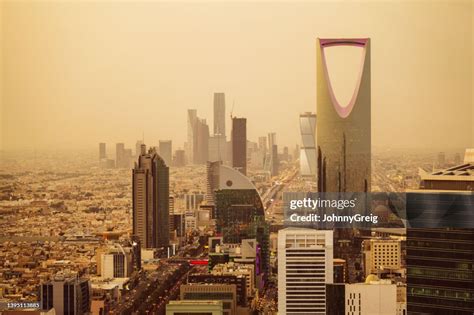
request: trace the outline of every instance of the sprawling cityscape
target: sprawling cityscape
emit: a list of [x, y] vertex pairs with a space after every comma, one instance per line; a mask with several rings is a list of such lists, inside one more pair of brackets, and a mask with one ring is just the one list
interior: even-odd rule
[[[214, 93], [214, 135], [210, 137], [208, 125], [191, 109], [187, 112], [188, 142], [185, 149], [172, 150], [172, 142], [166, 139], [148, 147], [139, 139], [132, 150], [117, 142], [112, 155], [106, 143], [99, 143], [96, 152], [80, 152], [73, 156], [56, 152], [24, 155], [3, 154], [1, 174], [0, 297], [3, 314], [10, 314], [21, 309], [40, 309], [41, 314], [275, 314], [302, 313], [291, 308], [303, 309], [305, 314], [345, 314], [350, 310], [364, 314], [405, 314], [412, 297], [415, 306], [422, 297], [422, 304], [438, 308], [448, 300], [459, 300], [459, 311], [446, 314], [467, 314], [472, 306], [472, 293], [463, 283], [472, 283], [472, 229], [453, 238], [465, 236], [458, 246], [466, 246], [466, 264], [445, 284], [451, 288], [450, 280], [459, 282], [460, 295], [449, 296], [457, 291], [446, 291], [445, 295], [416, 291], [419, 281], [432, 279], [432, 257], [410, 270], [410, 250], [419, 250], [415, 234], [411, 240], [405, 229], [378, 228], [353, 231], [347, 239], [327, 230], [284, 228], [283, 192], [308, 192], [317, 190], [315, 148], [316, 115], [309, 112], [299, 115], [303, 145], [278, 149], [276, 133], [260, 137], [257, 142], [246, 139], [246, 118], [231, 117], [232, 131], [229, 141], [222, 131], [227, 119], [224, 93]], [[450, 175], [438, 171], [463, 166], [463, 172], [470, 173], [464, 189], [473, 192], [473, 152], [471, 148], [464, 155], [459, 152], [433, 152], [410, 154], [391, 152], [373, 152], [371, 181], [372, 191], [402, 192], [420, 188], [420, 182], [457, 181], [457, 171]], [[294, 249], [286, 244], [304, 242], [309, 254], [289, 255]], [[449, 278], [456, 267], [443, 266], [439, 271]], [[448, 245], [452, 240], [432, 235], [441, 244]], [[426, 252], [440, 259], [446, 252]], [[415, 280], [406, 300], [410, 276]], [[302, 280], [305, 284], [305, 290], [297, 291]], [[319, 245], [314, 249], [309, 245], [311, 241]], [[314, 283], [314, 291], [307, 289]], [[437, 302], [429, 301], [435, 295]], [[319, 259], [318, 251], [325, 259]]]
[[[373, 146], [373, 84], [371, 67], [374, 61], [373, 39], [363, 37], [315, 38], [315, 84], [316, 103], [302, 113], [288, 108], [287, 119], [296, 121], [298, 138], [289, 146], [268, 118], [268, 132], [253, 138], [252, 127], [263, 123], [250, 118], [252, 113], [239, 109], [238, 116], [224, 89], [208, 94], [205, 115], [192, 106], [183, 107], [175, 125], [186, 125], [184, 144], [174, 139], [174, 130], [153, 140], [140, 129], [133, 134], [142, 134], [136, 141], [108, 142], [100, 137], [94, 139], [95, 146], [82, 149], [0, 150], [0, 315], [59, 315], [151, 314], [164, 315], [311, 315], [473, 315], [474, 308], [474, 148], [451, 149], [384, 149]], [[347, 46], [361, 50], [362, 58], [354, 92], [346, 105], [335, 96], [327, 60], [329, 49]], [[347, 225], [291, 222], [291, 205], [303, 205], [312, 197], [330, 200], [330, 195], [341, 201], [340, 218], [351, 218]], [[311, 218], [331, 213], [329, 207], [315, 204], [301, 210]], [[366, 215], [372, 219], [364, 224], [352, 224], [352, 217]], [[356, 199], [363, 199], [363, 209], [353, 210]]]

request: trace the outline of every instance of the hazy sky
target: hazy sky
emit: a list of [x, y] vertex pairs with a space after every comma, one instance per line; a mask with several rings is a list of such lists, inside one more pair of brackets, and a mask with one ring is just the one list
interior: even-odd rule
[[[473, 10], [471, 1], [369, 2], [219, 2], [53, 1], [1, 1], [1, 59], [0, 94], [2, 103], [0, 148], [8, 149], [58, 147], [92, 147], [103, 141], [109, 143], [124, 142], [131, 147], [144, 131], [147, 144], [157, 145], [159, 139], [172, 139], [174, 149], [182, 147], [186, 137], [186, 109], [196, 108], [200, 117], [206, 118], [212, 130], [212, 92], [226, 92], [227, 117], [234, 101], [234, 115], [248, 118], [248, 136], [252, 140], [271, 131], [276, 132], [278, 145], [293, 145], [300, 142], [298, 116], [303, 111], [316, 111], [315, 62], [317, 37], [370, 37], [372, 52], [372, 120], [373, 142], [374, 146], [391, 147], [457, 148], [474, 145], [473, 74]], [[348, 67], [343, 56], [333, 68], [336, 74], [343, 74]], [[348, 81], [338, 82], [343, 89]], [[230, 121], [226, 122], [230, 135]]]

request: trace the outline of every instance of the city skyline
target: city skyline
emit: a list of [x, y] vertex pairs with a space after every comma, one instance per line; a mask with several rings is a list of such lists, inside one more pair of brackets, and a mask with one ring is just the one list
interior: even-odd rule
[[[275, 131], [279, 136], [279, 146], [292, 146], [299, 141], [298, 114], [314, 110], [316, 106], [315, 83], [315, 38], [320, 37], [371, 37], [373, 42], [372, 130], [374, 147], [408, 147], [465, 148], [473, 145], [472, 74], [472, 5], [468, 2], [442, 2], [428, 6], [418, 3], [365, 4], [363, 9], [359, 4], [301, 3], [291, 6], [285, 3], [269, 3], [264, 6], [258, 3], [160, 3], [121, 4], [113, 2], [95, 3], [26, 3], [3, 1], [0, 8], [2, 12], [2, 71], [1, 150], [60, 148], [90, 148], [100, 141], [110, 143], [133, 143], [144, 135], [149, 144], [164, 138], [172, 140], [175, 148], [181, 148], [186, 139], [186, 110], [195, 107], [207, 121], [212, 131], [213, 92], [226, 93], [226, 113], [247, 118], [249, 140]], [[343, 68], [337, 67], [338, 57], [336, 53], [332, 70], [336, 79]], [[345, 25], [338, 26], [331, 22], [335, 16], [345, 20]], [[399, 21], [404, 22], [395, 34], [391, 26]], [[420, 117], [429, 117], [421, 122], [427, 132], [420, 132]], [[230, 114], [226, 123], [226, 134], [230, 134]], [[40, 49], [47, 42], [51, 50]], [[467, 43], [453, 46], [450, 42]], [[128, 22], [122, 24], [125, 13]], [[192, 36], [197, 29], [200, 36]]]
[[467, 315], [474, 312], [474, 211], [474, 2], [467, 0], [436, 2], [322, 2], [209, 2], [29, 1], [0, 1], [0, 314], [25, 313], [91, 315], [116, 314], [193, 315], [276, 315], [321, 314], [404, 315], [408, 314]]

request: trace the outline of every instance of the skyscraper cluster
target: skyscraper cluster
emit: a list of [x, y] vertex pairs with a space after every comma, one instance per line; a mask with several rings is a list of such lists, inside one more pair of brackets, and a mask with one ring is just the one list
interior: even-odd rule
[[197, 109], [188, 109], [187, 120], [187, 141], [185, 145], [186, 156], [188, 164], [204, 164], [208, 161], [228, 161], [228, 149], [229, 145], [226, 138], [225, 93], [214, 93], [213, 105], [214, 109], [213, 133], [211, 134], [209, 127], [205, 119], [197, 117]]

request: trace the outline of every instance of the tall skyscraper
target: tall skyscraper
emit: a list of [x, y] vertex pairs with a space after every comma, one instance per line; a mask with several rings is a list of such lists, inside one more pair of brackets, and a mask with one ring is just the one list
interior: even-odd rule
[[107, 158], [106, 151], [106, 143], [99, 143], [99, 160], [105, 159]]
[[277, 176], [279, 172], [279, 162], [278, 151], [278, 147], [275, 143], [271, 148], [271, 175], [273, 176]]
[[[317, 52], [317, 112], [318, 116], [317, 131], [318, 159], [318, 191], [337, 192], [363, 192], [370, 191], [371, 177], [371, 76], [370, 41], [367, 37], [362, 39], [318, 39]], [[326, 61], [326, 48], [335, 46], [354, 46], [363, 50], [363, 62], [355, 90], [352, 98], [348, 104], [340, 104], [335, 95], [331, 83]]]
[[214, 135], [220, 135], [224, 137], [226, 136], [225, 123], [225, 94], [223, 93], [214, 93]]
[[194, 164], [206, 164], [208, 159], [209, 147], [209, 127], [204, 119], [197, 118], [195, 125], [194, 142], [194, 148], [193, 152], [194, 160]]
[[232, 120], [232, 166], [237, 169], [245, 175], [247, 170], [247, 137], [246, 122], [246, 118], [241, 118], [233, 117]]
[[474, 259], [474, 229], [457, 229], [453, 228], [439, 229], [430, 229], [415, 228], [407, 230], [407, 308], [409, 314], [458, 315], [469, 315], [474, 313], [474, 293], [473, 280], [474, 272], [472, 268]]
[[268, 134], [268, 142], [269, 152], [265, 160], [265, 164], [264, 167], [266, 171], [270, 172], [271, 176], [277, 176], [278, 174], [279, 165], [278, 152], [278, 148], [276, 142], [276, 133], [272, 132]]
[[79, 315], [89, 314], [91, 303], [91, 292], [89, 280], [77, 278], [77, 275], [61, 273], [59, 273], [54, 276], [52, 280], [42, 284], [40, 288], [41, 310], [46, 311], [50, 310], [54, 307], [56, 314]]
[[154, 149], [150, 149], [147, 154], [145, 145], [142, 144], [141, 153], [133, 170], [133, 234], [138, 236], [142, 247], [147, 248], [157, 248], [169, 246], [169, 169], [162, 158], [158, 155]]
[[159, 154], [163, 159], [165, 161], [166, 165], [170, 166], [172, 163], [172, 141], [170, 140], [160, 140], [159, 143]]
[[307, 112], [300, 115], [300, 128], [302, 140], [302, 145], [299, 157], [300, 161], [300, 172], [301, 176], [312, 178], [316, 179], [317, 167], [316, 140], [315, 134], [316, 132], [316, 114]]
[[270, 132], [272, 133], [268, 133], [268, 147], [271, 148], [272, 146], [277, 144], [276, 141], [276, 133], [274, 132]]
[[188, 109], [187, 118], [187, 139], [185, 151], [186, 151], [186, 155], [188, 163], [192, 164], [194, 161], [194, 152], [195, 132], [197, 117], [197, 110], [195, 109]]
[[318, 314], [322, 315], [326, 314], [326, 283], [333, 283], [333, 232], [326, 230], [318, 230], [302, 228], [286, 228], [278, 232], [278, 314], [284, 315], [295, 314]]

